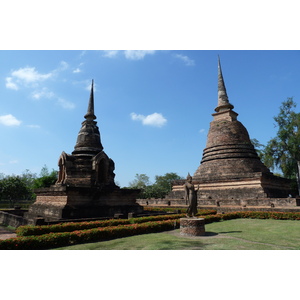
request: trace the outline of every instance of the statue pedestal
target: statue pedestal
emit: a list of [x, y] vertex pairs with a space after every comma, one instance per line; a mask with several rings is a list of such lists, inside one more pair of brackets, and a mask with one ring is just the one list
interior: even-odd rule
[[190, 236], [204, 236], [205, 234], [205, 219], [203, 218], [199, 218], [193, 217], [195, 218], [181, 218], [180, 221], [180, 233], [181, 235]]

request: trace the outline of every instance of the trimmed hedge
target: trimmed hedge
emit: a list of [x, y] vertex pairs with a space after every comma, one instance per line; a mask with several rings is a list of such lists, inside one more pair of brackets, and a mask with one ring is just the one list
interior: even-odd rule
[[79, 230], [71, 232], [63, 232], [46, 234], [37, 236], [19, 237], [0, 241], [0, 250], [36, 250], [49, 249], [61, 247], [76, 244], [97, 242], [112, 239], [136, 235], [140, 234], [153, 233], [170, 230], [172, 230], [179, 227], [179, 220], [166, 220], [164, 221], [148, 222], [140, 224], [135, 224], [114, 226], [102, 227], [84, 230]]
[[153, 221], [171, 220], [178, 219], [184, 216], [184, 214], [178, 214], [174, 215], [165, 215], [146, 217], [127, 219], [114, 219], [102, 221], [82, 222], [77, 222], [79, 223], [74, 222], [51, 225], [33, 226], [21, 226], [17, 228], [16, 232], [18, 236], [34, 236], [60, 232], [71, 232], [77, 230], [84, 230], [89, 229], [106, 227], [122, 225], [137, 224]]
[[[179, 209], [182, 213], [186, 213], [187, 209], [188, 208], [180, 207], [161, 207], [143, 206], [145, 211], [149, 211], [166, 212], [177, 212]], [[197, 215], [198, 215], [217, 214], [217, 210], [211, 209], [198, 209], [198, 211]]]
[[181, 210], [182, 212], [186, 212], [187, 210], [187, 208], [179, 207], [165, 207], [167, 206], [161, 207], [147, 206], [143, 206], [144, 210], [147, 211], [153, 211], [172, 212], [176, 212], [177, 210]]
[[235, 212], [224, 214], [221, 215], [223, 220], [228, 220], [238, 218], [243, 218], [264, 219], [268, 219], [287, 220], [300, 220], [300, 212], [263, 212], [259, 211], [255, 212], [250, 212], [252, 211], [246, 212], [241, 211], [239, 212]]
[[72, 232], [70, 231], [89, 229], [101, 227], [113, 226], [130, 224], [129, 220], [115, 219], [100, 221], [80, 222], [73, 222], [63, 223], [51, 225], [47, 225], [35, 226], [31, 225], [19, 226], [16, 230], [17, 236], [26, 236], [41, 235], [50, 233], [63, 232]]
[[[185, 217], [185, 214], [176, 214], [172, 215], [162, 215], [145, 217], [126, 219], [113, 219], [101, 221], [79, 222], [74, 222], [62, 223], [53, 225], [49, 225], [33, 226], [31, 225], [21, 226], [16, 229], [17, 236], [22, 236], [41, 235], [53, 232], [69, 232], [77, 230], [82, 230], [95, 228], [102, 227], [122, 225], [138, 223], [142, 223], [151, 221], [155, 221], [177, 219]], [[215, 214], [217, 212], [214, 210], [199, 210], [199, 213], [204, 216], [205, 215]]]

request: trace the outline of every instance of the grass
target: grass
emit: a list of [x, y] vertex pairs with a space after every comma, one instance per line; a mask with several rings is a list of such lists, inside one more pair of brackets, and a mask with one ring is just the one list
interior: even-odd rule
[[169, 231], [160, 233], [140, 235], [101, 242], [78, 245], [60, 248], [62, 250], [300, 250], [300, 221], [295, 221], [266, 219], [268, 220], [254, 219], [236, 219], [226, 221], [213, 223], [205, 225], [206, 232], [206, 236], [198, 237], [184, 237], [180, 235], [180, 230]]

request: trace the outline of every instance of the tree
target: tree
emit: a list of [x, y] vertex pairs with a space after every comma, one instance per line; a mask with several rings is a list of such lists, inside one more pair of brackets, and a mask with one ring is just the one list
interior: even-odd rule
[[33, 188], [35, 189], [38, 188], [50, 187], [52, 185], [57, 181], [57, 171], [56, 171], [53, 169], [50, 173], [47, 166], [45, 165], [44, 165], [40, 172], [39, 177], [34, 180]]
[[166, 173], [165, 175], [161, 176], [156, 175], [155, 178], [155, 182], [154, 184], [150, 184], [150, 182], [149, 177], [145, 174], [136, 174], [135, 179], [129, 183], [129, 187], [132, 188], [136, 188], [141, 189], [141, 193], [139, 197], [143, 199], [152, 198], [164, 198], [171, 190], [172, 189], [171, 182], [175, 180], [182, 179], [182, 177], [181, 177], [175, 173]]
[[270, 140], [265, 148], [264, 158], [264, 162], [269, 168], [279, 167], [283, 173], [284, 177], [291, 179], [297, 179], [298, 189], [300, 195], [300, 123], [300, 113], [295, 113], [296, 104], [293, 100], [293, 98], [287, 98], [287, 100], [282, 103], [279, 114], [274, 119], [276, 123], [275, 126], [278, 127], [277, 136]]
[[251, 142], [255, 149], [260, 159], [263, 161], [264, 157], [264, 154], [265, 146], [259, 142], [256, 138], [252, 138], [254, 139], [251, 139]]
[[144, 189], [148, 186], [150, 185], [150, 178], [145, 174], [136, 174], [135, 177], [135, 179], [129, 183], [129, 187], [132, 188], [140, 189]]
[[20, 177], [29, 189], [33, 189], [34, 183], [37, 178], [37, 177], [36, 173], [31, 173], [29, 169], [26, 169], [22, 174]]
[[165, 175], [161, 176], [155, 176], [155, 182], [153, 186], [153, 188], [157, 195], [155, 196], [161, 198], [162, 198], [166, 196], [172, 189], [172, 181], [181, 179], [183, 178], [176, 173], [172, 172], [170, 173], [166, 173]]
[[7, 200], [9, 200], [11, 208], [12, 207], [13, 207], [17, 200], [31, 200], [33, 195], [32, 190], [28, 187], [23, 179], [19, 176], [11, 175], [13, 176], [7, 176], [3, 178], [0, 182], [0, 199]]

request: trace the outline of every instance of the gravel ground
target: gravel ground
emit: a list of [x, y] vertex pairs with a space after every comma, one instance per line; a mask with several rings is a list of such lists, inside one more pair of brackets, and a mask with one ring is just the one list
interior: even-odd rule
[[0, 226], [0, 240], [2, 240], [16, 237], [16, 233], [7, 229], [6, 227]]

